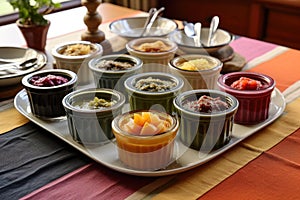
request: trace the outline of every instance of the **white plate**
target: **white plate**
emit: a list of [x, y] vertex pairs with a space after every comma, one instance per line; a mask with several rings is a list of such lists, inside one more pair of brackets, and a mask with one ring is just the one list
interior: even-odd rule
[[14, 100], [15, 108], [27, 118], [48, 131], [74, 147], [92, 159], [114, 170], [128, 174], [143, 176], [162, 176], [174, 174], [186, 171], [201, 165], [221, 154], [254, 133], [266, 126], [278, 118], [283, 113], [286, 104], [283, 96], [276, 87], [272, 94], [269, 115], [268, 119], [261, 123], [256, 125], [246, 126], [234, 124], [233, 129], [233, 136], [230, 142], [222, 148], [207, 154], [196, 151], [186, 147], [178, 140], [176, 140], [175, 151], [176, 161], [166, 168], [158, 171], [142, 171], [130, 169], [121, 163], [118, 158], [117, 148], [115, 142], [111, 142], [102, 146], [91, 148], [83, 146], [73, 140], [69, 132], [66, 119], [53, 121], [45, 121], [33, 116], [31, 112], [27, 94], [25, 90], [20, 91], [16, 96]]
[[33, 67], [26, 70], [14, 70], [15, 73], [9, 73], [5, 71], [1, 70], [0, 71], [0, 87], [1, 87], [18, 84], [22, 81], [21, 80], [25, 75], [38, 70], [45, 66], [46, 62], [47, 64], [47, 59], [46, 55], [42, 52], [29, 48], [15, 47], [0, 47], [0, 65], [5, 64], [10, 62], [15, 63], [21, 63], [26, 60], [33, 58], [37, 58], [37, 65]]

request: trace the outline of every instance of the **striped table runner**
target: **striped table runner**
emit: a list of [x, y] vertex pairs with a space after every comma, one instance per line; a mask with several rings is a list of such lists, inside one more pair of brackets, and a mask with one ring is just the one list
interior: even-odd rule
[[[133, 189], [124, 182], [114, 181], [111, 182], [99, 181], [108, 179], [107, 175], [103, 180], [103, 174], [98, 172], [103, 170], [98, 168], [96, 164], [91, 164], [71, 173], [64, 177], [24, 197], [23, 199], [40, 199], [44, 197], [51, 197], [56, 198], [60, 197], [66, 193], [71, 194], [76, 194], [88, 197], [95, 195], [101, 199], [102, 195], [106, 198], [109, 196], [116, 199], [122, 199], [125, 197], [129, 199], [154, 198], [152, 199], [196, 199], [206, 193], [202, 198], [209, 198], [210, 192], [220, 192], [219, 190], [217, 185], [233, 178], [239, 179], [236, 174], [245, 169], [254, 170], [250, 164], [264, 157], [266, 152], [285, 138], [299, 129], [300, 123], [297, 116], [300, 116], [300, 99], [297, 99], [288, 105], [284, 115], [275, 122], [219, 157], [204, 165], [184, 173], [155, 179], [146, 184], [142, 184], [149, 178], [141, 177], [138, 179], [130, 178], [132, 186], [139, 184], [141, 185]], [[275, 78], [278, 87], [282, 92], [290, 85], [299, 80], [299, 73], [294, 76], [292, 69], [296, 70], [294, 62], [288, 62], [289, 59], [293, 60], [299, 56], [300, 52], [294, 50], [263, 42], [241, 37], [232, 43], [232, 47], [240, 54], [244, 56], [248, 62], [246, 70], [261, 72], [261, 65], [273, 70], [263, 71], [267, 74]], [[104, 190], [99, 191], [96, 187], [92, 189], [95, 184], [100, 185], [112, 184], [115, 185]], [[277, 73], [280, 69], [281, 63], [274, 65], [276, 61], [280, 62], [284, 61], [285, 68], [278, 77]], [[79, 188], [75, 186], [82, 182], [86, 183]], [[226, 195], [224, 193], [220, 193], [220, 197], [224, 199]], [[115, 193], [115, 188], [121, 188], [119, 192]], [[126, 177], [129, 175], [119, 174], [120, 177]], [[237, 185], [234, 179], [232, 187]], [[223, 184], [225, 188], [229, 190], [226, 184]], [[267, 181], [260, 184], [269, 184]], [[75, 195], [72, 198], [80, 197]], [[89, 178], [92, 174], [94, 178]]]

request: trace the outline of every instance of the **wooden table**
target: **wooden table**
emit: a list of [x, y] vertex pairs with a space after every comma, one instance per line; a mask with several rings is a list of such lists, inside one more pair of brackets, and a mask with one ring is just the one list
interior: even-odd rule
[[[80, 199], [84, 198], [101, 199], [113, 198], [120, 199], [140, 199], [144, 198], [163, 199], [240, 199], [300, 199], [299, 189], [300, 179], [300, 154], [298, 150], [300, 146], [300, 123], [299, 118], [300, 112], [299, 86], [295, 85], [295, 90], [290, 86], [300, 79], [299, 67], [300, 52], [273, 44], [265, 43], [247, 38], [241, 37], [231, 44], [235, 51], [246, 57], [248, 63], [244, 70], [254, 71], [268, 74], [275, 78], [277, 86], [289, 100], [284, 115], [270, 125], [234, 147], [229, 151], [201, 166], [183, 173], [170, 176], [149, 178], [132, 176], [111, 170], [92, 161], [86, 165], [67, 173], [61, 177], [57, 177], [54, 181], [46, 180], [43, 187], [30, 190], [32, 177], [21, 178], [26, 184], [22, 185], [23, 192], [21, 197], [32, 191], [23, 199], [40, 199], [45, 197], [55, 199]], [[82, 21], [82, 17], [85, 13], [85, 8], [81, 7], [48, 16], [52, 23], [50, 28], [47, 49], [50, 62], [51, 58], [49, 53], [56, 44], [69, 40], [78, 40], [85, 27]], [[5, 150], [14, 150], [14, 146], [8, 146], [9, 142], [1, 143], [12, 134], [22, 134], [17, 131], [27, 127], [37, 129], [41, 132], [36, 125], [32, 124], [12, 107], [12, 103], [1, 102], [0, 110], [0, 159], [5, 157]], [[109, 4], [103, 3], [99, 8], [103, 18], [103, 23], [100, 27], [106, 34], [107, 41], [112, 50], [120, 49], [127, 41], [109, 32], [108, 25], [111, 20], [124, 17], [145, 15], [145, 13]], [[24, 42], [14, 24], [0, 27], [0, 40], [2, 45], [9, 45], [24, 46]], [[24, 166], [16, 166], [1, 175], [23, 168], [28, 171], [32, 171], [30, 165], [24, 164]], [[16, 155], [12, 160], [16, 160], [26, 155], [25, 151]], [[44, 177], [47, 172], [37, 171], [35, 176]], [[26, 150], [34, 149], [38, 142], [34, 145], [27, 144]], [[51, 136], [43, 132], [43, 137], [53, 140]], [[65, 148], [68, 144], [60, 144], [59, 148]], [[55, 168], [58, 163], [49, 166]], [[0, 198], [2, 188], [0, 182]], [[48, 68], [53, 64], [48, 62]], [[293, 95], [288, 90], [294, 91]], [[17, 183], [11, 183], [12, 187]], [[63, 16], [73, 16], [71, 18]]]

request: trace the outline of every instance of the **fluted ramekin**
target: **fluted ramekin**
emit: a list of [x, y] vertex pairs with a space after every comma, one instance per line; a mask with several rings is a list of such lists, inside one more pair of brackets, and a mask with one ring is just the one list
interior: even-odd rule
[[[185, 91], [193, 89], [216, 89], [217, 87], [217, 81], [221, 71], [223, 64], [220, 60], [214, 57], [206, 55], [194, 54], [186, 54], [188, 55], [184, 55], [173, 58], [169, 63], [169, 66], [172, 74], [173, 74], [181, 76], [185, 83], [183, 91], [184, 90]], [[208, 69], [196, 70], [190, 70], [182, 69], [178, 67], [179, 65], [189, 61], [195, 60], [197, 59], [205, 59], [211, 66], [212, 67]]]
[[[75, 141], [83, 144], [84, 145], [99, 145], [107, 143], [114, 138], [111, 128], [111, 123], [114, 117], [122, 113], [122, 108], [125, 102], [125, 98], [123, 94], [115, 90], [103, 88], [91, 88], [89, 89], [85, 89], [77, 90], [65, 96], [62, 102], [67, 116], [69, 130], [71, 135]], [[87, 102], [92, 100], [96, 97], [108, 101], [115, 101], [114, 105], [107, 107], [103, 107], [96, 109], [90, 109], [82, 108], [78, 107], [78, 104], [85, 101]]]
[[[68, 94], [74, 90], [77, 84], [77, 75], [73, 72], [69, 70], [59, 69], [51, 69], [47, 70], [41, 70], [27, 75], [22, 78], [22, 85], [26, 90], [30, 104], [32, 114], [38, 117], [46, 119], [51, 119], [64, 117], [65, 113], [64, 108], [62, 104], [62, 100], [64, 96]], [[34, 85], [30, 83], [33, 77], [45, 77], [48, 75], [61, 76], [68, 79], [68, 82], [60, 85], [43, 87]]]
[[166, 121], [171, 125], [168, 129], [161, 133], [154, 135], [137, 135], [131, 134], [125, 131], [122, 127], [128, 120], [132, 119], [134, 114], [138, 114], [146, 110], [139, 110], [137, 111], [132, 111], [123, 114], [115, 118], [112, 123], [112, 129], [116, 139], [118, 149], [119, 159], [126, 165], [131, 168], [139, 170], [157, 170], [165, 168], [172, 162], [174, 161], [174, 147], [175, 139], [178, 129], [179, 125], [177, 119], [173, 116], [166, 113], [152, 110], [151, 112], [158, 115], [162, 121]]
[[[202, 151], [203, 152], [209, 152], [215, 149], [221, 148], [229, 142], [231, 138], [232, 133], [233, 121], [234, 116], [237, 110], [239, 104], [237, 99], [231, 95], [217, 90], [210, 90], [201, 89], [197, 90], [193, 90], [184, 92], [177, 96], [174, 100], [174, 105], [180, 119], [180, 127], [179, 132], [181, 141], [187, 146], [193, 149]], [[205, 95], [214, 98], [220, 97], [220, 100], [226, 102], [229, 106], [226, 110], [213, 112], [209, 113], [203, 112], [198, 112], [187, 109], [184, 105], [189, 101], [198, 101], [201, 96]]]
[[[253, 72], [233, 72], [220, 76], [218, 80], [218, 85], [221, 90], [234, 96], [238, 99], [240, 105], [234, 119], [235, 123], [248, 125], [255, 124], [262, 122], [268, 118], [269, 112], [269, 107], [271, 99], [271, 94], [275, 87], [275, 83], [274, 79], [267, 75], [259, 73]], [[230, 85], [234, 82], [240, 79], [241, 77], [245, 77], [253, 79], [261, 82], [264, 88], [257, 90], [238, 90], [231, 87]]]
[[[171, 74], [156, 72], [150, 72], [144, 73], [134, 75], [126, 79], [124, 84], [128, 94], [131, 110], [150, 109], [156, 108], [157, 109], [162, 109], [168, 113], [172, 113], [174, 111], [173, 104], [173, 100], [180, 92], [184, 84], [183, 80], [179, 77]], [[143, 91], [139, 89], [135, 86], [138, 81], [149, 78], [150, 77], [154, 79], [157, 79], [174, 83], [174, 87], [164, 91], [156, 91], [158, 92], [150, 91]]]

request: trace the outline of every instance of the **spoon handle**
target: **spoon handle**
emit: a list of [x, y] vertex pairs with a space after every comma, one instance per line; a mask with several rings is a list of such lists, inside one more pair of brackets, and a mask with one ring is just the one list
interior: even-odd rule
[[21, 63], [15, 63], [17, 62], [11, 63], [1, 64], [0, 66], [0, 70], [16, 69], [25, 70], [35, 66], [36, 64], [37, 66], [37, 60], [38, 62], [37, 58], [32, 58], [30, 59], [29, 59]]
[[143, 36], [150, 21], [153, 16], [153, 14], [158, 10], [155, 8], [150, 8], [149, 13], [148, 11], [148, 16], [144, 25], [142, 32], [140, 36], [142, 37]]
[[210, 26], [207, 42], [207, 46], [211, 46], [212, 39], [218, 27], [219, 23], [219, 18], [218, 16], [214, 16], [212, 19], [211, 24], [210, 22]]
[[196, 46], [199, 47], [201, 46], [201, 30], [202, 24], [199, 22], [197, 22], [194, 27], [196, 35], [194, 39], [195, 41]]
[[155, 11], [153, 15], [150, 20], [150, 21], [146, 27], [145, 34], [146, 32], [146, 36], [148, 34], [153, 24], [157, 18], [159, 14], [165, 10], [164, 6], [163, 8], [162, 6], [159, 10]]

